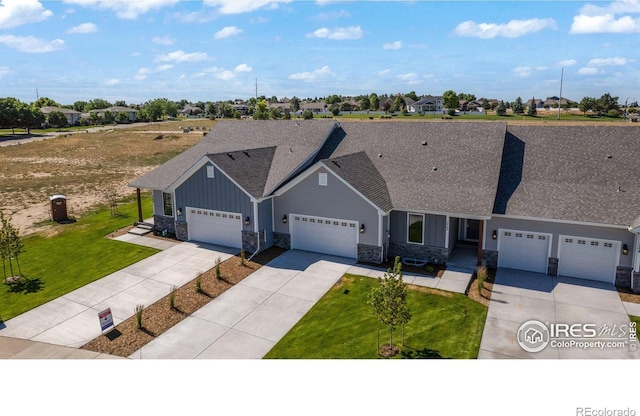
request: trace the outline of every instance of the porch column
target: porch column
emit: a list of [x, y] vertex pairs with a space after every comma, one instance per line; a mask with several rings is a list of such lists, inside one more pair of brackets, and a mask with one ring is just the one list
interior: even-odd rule
[[140, 188], [136, 188], [137, 202], [138, 216], [138, 220], [139, 222], [143, 222], [142, 208], [141, 201], [141, 193]]
[[478, 242], [477, 249], [477, 266], [481, 266], [482, 264], [482, 248], [484, 236], [484, 220], [479, 220]]

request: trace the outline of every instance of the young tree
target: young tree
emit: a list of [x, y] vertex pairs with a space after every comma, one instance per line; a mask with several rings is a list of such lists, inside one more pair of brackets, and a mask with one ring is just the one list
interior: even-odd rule
[[521, 97], [518, 97], [514, 103], [512, 107], [514, 113], [519, 115], [524, 113], [524, 106]]
[[67, 119], [66, 117], [62, 112], [58, 111], [54, 111], [50, 113], [49, 113], [47, 122], [52, 126], [62, 127], [66, 127], [67, 123]]
[[262, 100], [257, 102], [255, 112], [253, 116], [254, 120], [267, 120], [269, 117], [268, 104], [266, 100]]
[[384, 278], [378, 278], [379, 285], [374, 288], [369, 295], [368, 304], [374, 308], [374, 312], [381, 324], [389, 326], [389, 347], [393, 350], [393, 331], [400, 325], [406, 324], [411, 318], [411, 314], [408, 307], [406, 299], [406, 285], [403, 281], [403, 275], [401, 269], [402, 264], [397, 256], [394, 263], [393, 270], [389, 269], [385, 274]]
[[537, 112], [536, 103], [535, 97], [532, 97], [532, 99], [529, 104], [527, 110], [527, 115], [531, 117], [533, 117], [537, 116]]
[[314, 118], [314, 114], [312, 110], [308, 109], [304, 111], [302, 115], [305, 120], [313, 119]]
[[19, 261], [19, 254], [23, 252], [24, 245], [23, 244], [18, 231], [11, 223], [9, 219], [5, 217], [1, 210], [0, 213], [0, 257], [2, 257], [4, 278], [7, 279], [6, 268], [6, 262], [8, 259], [11, 276], [12, 278], [14, 276], [13, 267], [13, 262], [15, 259], [18, 269], [19, 275], [22, 275]]
[[500, 101], [500, 102], [496, 108], [496, 114], [499, 116], [505, 116], [507, 111], [504, 101]]
[[291, 109], [294, 113], [298, 112], [300, 109], [300, 100], [298, 97], [294, 96], [290, 101], [290, 105]]
[[452, 90], [448, 90], [443, 93], [443, 103], [445, 108], [450, 109], [458, 109], [459, 103], [458, 94], [457, 94]]
[[377, 111], [380, 105], [380, 101], [378, 95], [375, 93], [371, 93], [369, 99], [370, 106], [369, 108], [373, 111]]

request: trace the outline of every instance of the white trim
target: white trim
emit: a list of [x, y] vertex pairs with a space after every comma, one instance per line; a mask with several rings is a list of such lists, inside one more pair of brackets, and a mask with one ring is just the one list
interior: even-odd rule
[[379, 214], [378, 217], [378, 246], [381, 247], [382, 247], [383, 243], [383, 215]]
[[[271, 198], [271, 211], [272, 229], [272, 233], [276, 232], [275, 231], [275, 215], [274, 198]], [[266, 239], [266, 234], [265, 237]]]
[[255, 201], [253, 201], [253, 205], [254, 221], [253, 220], [254, 228], [253, 226], [255, 234], [256, 233], [258, 233], [258, 241], [259, 239], [259, 225], [258, 216], [259, 212], [258, 207], [258, 203]]
[[215, 178], [215, 167], [212, 165], [206, 165], [207, 167], [207, 177], [208, 179], [212, 179]]
[[493, 217], [498, 218], [502, 218], [520, 220], [535, 221], [557, 223], [578, 225], [582, 225], [608, 228], [629, 230], [628, 226], [609, 224], [596, 223], [575, 221], [567, 220], [542, 218], [522, 216], [518, 216], [499, 214], [493, 214]]
[[328, 186], [328, 174], [325, 172], [319, 172], [318, 175], [318, 185], [321, 186]]
[[329, 168], [322, 162], [318, 162], [312, 166], [299, 175], [294, 179], [278, 190], [273, 196], [280, 196], [288, 191], [310, 176], [318, 170], [318, 169], [323, 168], [329, 172], [352, 191], [361, 198], [372, 206], [376, 210], [378, 214], [384, 215], [386, 213], [375, 204], [347, 182], [339, 176]]
[[445, 248], [449, 249], [450, 237], [449, 238], [450, 219], [449, 215], [447, 215], [445, 221], [445, 245], [444, 243]]
[[293, 169], [289, 175], [284, 178], [273, 187], [264, 194], [270, 195], [275, 191], [283, 184], [288, 182], [295, 174], [294, 180], [300, 175], [298, 171], [304, 166], [314, 159], [326, 143], [329, 138], [333, 133], [334, 131], [339, 125], [337, 121], [334, 121], [333, 125], [318, 148], [307, 158], [300, 164]]
[[[425, 235], [425, 214], [421, 213], [409, 212], [407, 212], [406, 221], [406, 229], [407, 233], [406, 242], [408, 244], [420, 245], [424, 245]], [[409, 232], [410, 224], [409, 219], [410, 215], [416, 215], [422, 216], [422, 225], [421, 242], [413, 242], [409, 240], [410, 237]]]

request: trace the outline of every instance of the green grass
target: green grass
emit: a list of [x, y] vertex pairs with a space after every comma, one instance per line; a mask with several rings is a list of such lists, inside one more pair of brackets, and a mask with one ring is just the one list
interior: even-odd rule
[[637, 328], [638, 335], [640, 335], [640, 317], [632, 316], [630, 314], [630, 320], [631, 322], [635, 322], [637, 325], [638, 330]]
[[[389, 340], [389, 329], [380, 325], [367, 302], [367, 296], [378, 283], [376, 279], [346, 274], [342, 279], [342, 283], [334, 286], [289, 332], [264, 358], [303, 358], [307, 359], [324, 358], [377, 358], [377, 336], [379, 328], [381, 345]], [[447, 292], [447, 296], [410, 289], [407, 299], [413, 319], [405, 326], [405, 344], [402, 348], [401, 358], [476, 358], [488, 308], [461, 295]], [[394, 332], [394, 344], [400, 346], [402, 337], [400, 327]]]
[[[46, 237], [37, 234], [23, 238], [25, 252], [21, 254], [19, 258], [24, 279], [16, 286], [0, 284], [0, 316], [6, 320], [45, 303], [156, 253], [157, 250], [103, 238], [109, 233], [133, 223], [137, 218], [137, 203], [130, 201], [118, 207], [119, 215], [115, 217], [110, 215], [109, 209], [104, 209], [88, 214], [76, 223], [63, 225], [56, 224], [62, 231], [54, 236]], [[147, 194], [143, 199], [143, 213], [146, 218], [152, 215], [152, 200]]]

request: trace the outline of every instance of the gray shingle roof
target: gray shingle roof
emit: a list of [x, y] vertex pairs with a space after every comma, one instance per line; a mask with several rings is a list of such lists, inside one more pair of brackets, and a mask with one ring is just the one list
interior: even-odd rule
[[288, 178], [320, 149], [335, 125], [333, 120], [288, 120], [239, 121], [219, 121], [210, 132], [199, 143], [150, 172], [132, 182], [129, 186], [141, 188], [164, 190], [168, 188], [200, 159], [207, 154], [216, 154], [268, 147], [275, 147], [270, 170], [264, 185], [264, 195], [268, 194]]
[[324, 161], [325, 166], [346, 181], [368, 199], [379, 207], [383, 211], [388, 212], [393, 208], [385, 180], [380, 174], [366, 153], [364, 151], [353, 154], [342, 156], [330, 159]]
[[496, 212], [510, 215], [629, 226], [637, 220], [640, 207], [640, 127], [586, 126], [510, 126], [499, 189], [499, 194], [496, 200]]
[[265, 186], [271, 169], [276, 147], [261, 148], [208, 155], [209, 159], [213, 162], [228, 175], [234, 179], [243, 189], [256, 199], [263, 197], [265, 193]]
[[491, 215], [496, 193], [500, 169], [500, 161], [506, 128], [505, 123], [397, 122], [343, 122], [341, 126], [346, 135], [333, 153], [333, 158], [364, 152], [386, 184], [392, 206], [396, 209], [410, 209], [484, 216]]

